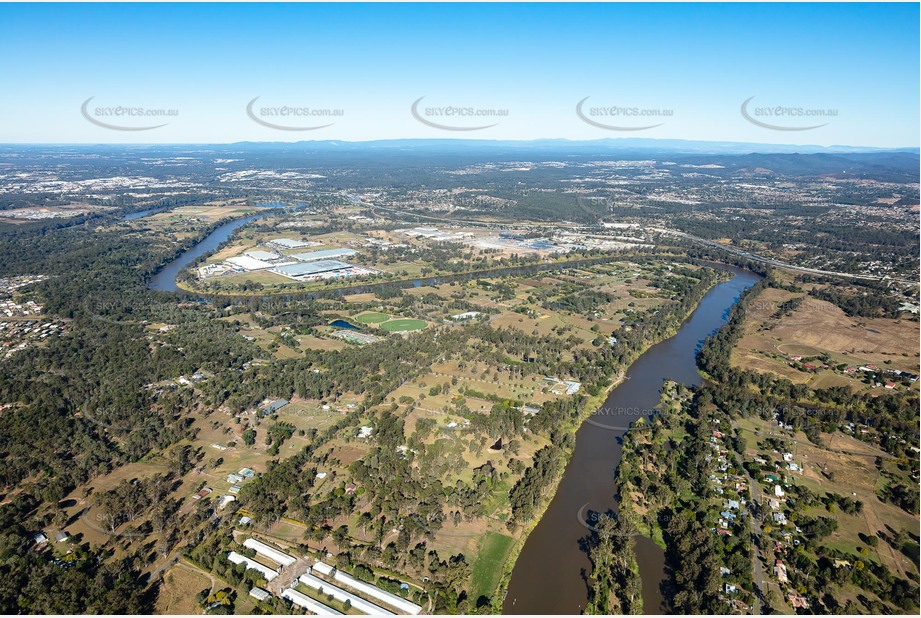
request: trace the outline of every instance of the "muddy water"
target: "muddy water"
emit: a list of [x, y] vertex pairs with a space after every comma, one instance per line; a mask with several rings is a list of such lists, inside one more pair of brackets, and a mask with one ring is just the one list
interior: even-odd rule
[[[597, 519], [597, 514], [616, 508], [613, 492], [614, 472], [621, 459], [621, 448], [617, 441], [637, 417], [651, 414], [658, 404], [662, 381], [669, 379], [690, 385], [700, 384], [695, 357], [702, 340], [725, 324], [729, 310], [737, 301], [742, 292], [760, 280], [758, 276], [748, 272], [732, 269], [735, 278], [716, 286], [702, 299], [698, 307], [675, 336], [652, 347], [631, 366], [623, 383], [611, 391], [600, 413], [587, 420], [577, 432], [575, 451], [554, 497], [539, 523], [530, 534], [514, 567], [503, 609], [505, 614], [579, 614], [587, 604], [590, 563], [579, 541], [591, 533], [587, 526]], [[662, 600], [659, 586], [664, 574], [664, 556], [662, 550], [648, 539], [638, 537], [636, 551], [643, 584], [644, 609], [648, 613], [660, 613]]]

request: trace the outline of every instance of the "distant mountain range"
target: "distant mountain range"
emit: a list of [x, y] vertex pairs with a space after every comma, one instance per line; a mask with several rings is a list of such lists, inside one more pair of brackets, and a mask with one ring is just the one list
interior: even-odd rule
[[832, 146], [767, 144], [743, 142], [704, 141], [646, 138], [608, 138], [596, 140], [571, 140], [561, 139], [517, 140], [435, 139], [404, 139], [350, 142], [334, 140], [291, 142], [240, 142], [224, 146], [263, 148], [364, 149], [432, 150], [439, 151], [487, 151], [491, 150], [533, 152], [544, 152], [553, 151], [583, 155], [590, 154], [637, 152], [642, 151], [661, 153], [666, 152], [685, 154], [738, 154], [761, 153], [792, 153], [809, 154], [818, 153], [921, 152], [920, 147], [882, 148], [836, 145]]
[[366, 141], [318, 140], [292, 142], [239, 142], [227, 144], [139, 144], [135, 145], [47, 144], [0, 144], [0, 150], [5, 151], [36, 147], [89, 149], [110, 147], [116, 149], [128, 147], [161, 151], [173, 148], [187, 150], [203, 149], [226, 150], [242, 149], [247, 150], [305, 151], [309, 152], [386, 150], [423, 151], [464, 154], [494, 152], [499, 151], [507, 154], [512, 152], [548, 154], [553, 153], [580, 155], [647, 153], [706, 154], [750, 154], [755, 153], [814, 154], [870, 153], [905, 152], [917, 154], [921, 151], [918, 147], [884, 148], [839, 145], [829, 146], [753, 143], [747, 142], [705, 141], [646, 138], [607, 138], [595, 140], [544, 139], [534, 140], [440, 139], [401, 139]]

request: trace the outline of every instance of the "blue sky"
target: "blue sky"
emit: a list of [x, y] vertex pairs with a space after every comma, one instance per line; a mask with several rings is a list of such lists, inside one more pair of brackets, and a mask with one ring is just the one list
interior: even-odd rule
[[[919, 146], [919, 8], [917, 4], [398, 4], [217, 4], [183, 5], [130, 4], [0, 5], [0, 51], [4, 95], [0, 99], [0, 142], [217, 142], [321, 139], [454, 138], [505, 139], [636, 137], [884, 147]], [[176, 110], [174, 117], [150, 118], [117, 114], [115, 107]], [[246, 104], [257, 96], [254, 117], [281, 126], [333, 126], [309, 131], [282, 131], [260, 124], [247, 115]], [[282, 107], [340, 112], [326, 117], [268, 115]], [[92, 119], [123, 128], [167, 124], [148, 131], [118, 131], [99, 126], [81, 115], [81, 105], [92, 96], [86, 112]], [[422, 96], [416, 114], [437, 124], [459, 128], [496, 124], [484, 130], [450, 131], [419, 122], [409, 108]], [[775, 127], [825, 126], [805, 131], [783, 131], [756, 125], [743, 117], [740, 108], [749, 97], [748, 116]], [[488, 117], [435, 114], [447, 107], [508, 114]], [[654, 128], [630, 131], [604, 129], [584, 121], [575, 110], [584, 98], [583, 117], [623, 129], [660, 124]], [[641, 117], [611, 107], [640, 110]]]

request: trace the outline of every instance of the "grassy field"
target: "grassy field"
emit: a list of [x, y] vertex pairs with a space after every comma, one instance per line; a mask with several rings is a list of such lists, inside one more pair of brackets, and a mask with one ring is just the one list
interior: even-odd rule
[[154, 611], [158, 614], [171, 615], [178, 615], [201, 614], [201, 609], [195, 599], [196, 595], [203, 589], [212, 589], [211, 578], [182, 562], [170, 568], [164, 575], [163, 582], [160, 588]]
[[377, 324], [385, 322], [390, 319], [390, 315], [376, 312], [367, 312], [352, 317], [353, 320], [363, 324]]
[[475, 602], [481, 595], [492, 596], [498, 586], [506, 560], [514, 543], [514, 538], [493, 532], [486, 532], [482, 538], [476, 560], [473, 565], [472, 570], [470, 589], [470, 598]]
[[424, 329], [428, 324], [424, 321], [416, 319], [402, 318], [399, 319], [389, 320], [380, 324], [380, 328], [389, 332], [404, 332]]

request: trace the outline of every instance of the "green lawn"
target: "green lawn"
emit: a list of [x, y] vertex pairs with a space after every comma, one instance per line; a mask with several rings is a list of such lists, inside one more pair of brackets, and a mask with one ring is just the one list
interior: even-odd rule
[[390, 332], [398, 332], [418, 330], [424, 329], [427, 325], [425, 321], [414, 319], [401, 318], [387, 321], [380, 324], [380, 328]]
[[474, 602], [482, 595], [490, 597], [495, 593], [502, 575], [504, 566], [514, 542], [512, 537], [489, 531], [485, 534], [481, 541], [477, 557], [472, 568], [471, 585], [471, 592], [470, 597]]
[[375, 312], [368, 312], [353, 317], [354, 320], [362, 324], [377, 324], [388, 321], [390, 317], [388, 314]]

